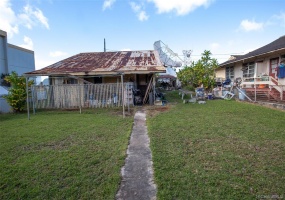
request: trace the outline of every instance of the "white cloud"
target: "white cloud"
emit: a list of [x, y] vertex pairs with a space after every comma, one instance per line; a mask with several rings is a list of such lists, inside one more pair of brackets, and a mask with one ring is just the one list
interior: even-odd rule
[[275, 23], [279, 21], [281, 26], [285, 27], [285, 13], [281, 13], [278, 15], [273, 15], [271, 20], [270, 21], [269, 19], [270, 23], [274, 23], [275, 21]]
[[213, 0], [146, 0], [149, 2], [153, 2], [157, 8], [158, 9], [158, 13], [166, 13], [174, 11], [178, 15], [185, 15], [193, 11], [197, 8], [201, 6], [208, 7]]
[[240, 24], [240, 29], [241, 29], [247, 32], [251, 31], [255, 31], [262, 30], [264, 26], [264, 24], [262, 23], [258, 23], [254, 21], [255, 20], [250, 21], [246, 19], [247, 20], [243, 20]]
[[130, 2], [131, 7], [134, 12], [135, 12], [137, 16], [140, 21], [144, 21], [148, 20], [149, 17], [146, 13], [143, 8], [143, 5], [136, 4], [135, 2]]
[[140, 21], [144, 21], [148, 20], [149, 16], [147, 15], [145, 11], [141, 11], [138, 13], [138, 17]]
[[54, 52], [50, 52], [49, 55], [51, 57], [62, 57], [68, 55], [68, 53], [60, 51], [52, 51]]
[[217, 50], [220, 46], [220, 44], [218, 43], [213, 43], [209, 45], [211, 46], [210, 47], [212, 51], [215, 50]]
[[130, 2], [131, 7], [134, 12], [139, 12], [141, 10], [141, 6], [137, 4], [134, 2]]
[[19, 18], [21, 23], [29, 29], [32, 29], [32, 27], [37, 25], [39, 23], [45, 27], [47, 29], [49, 29], [48, 19], [46, 18], [41, 10], [37, 8], [34, 8], [28, 4], [28, 5], [25, 6], [23, 10], [23, 13], [19, 14]]
[[39, 24], [43, 25], [45, 28], [49, 29], [48, 19], [46, 18], [41, 10], [37, 8], [34, 8], [28, 4], [24, 6], [22, 12], [18, 14], [16, 14], [13, 10], [11, 6], [10, 0], [0, 0], [0, 29], [1, 29], [7, 32], [9, 38], [13, 37], [14, 34], [18, 34], [20, 25], [22, 25], [29, 29], [31, 29], [35, 26]]
[[105, 0], [103, 4], [103, 11], [109, 8], [114, 4], [116, 0]]
[[17, 18], [14, 12], [11, 7], [9, 0], [1, 0], [0, 3], [0, 29], [1, 29], [7, 32], [9, 37], [12, 37], [13, 35], [18, 33], [19, 31], [18, 29]]
[[46, 18], [40, 9], [36, 8], [36, 12], [35, 10], [34, 13], [35, 16], [40, 22], [42, 24], [48, 29], [49, 29], [48, 19]]
[[24, 44], [18, 46], [31, 50], [33, 50], [33, 43], [32, 39], [26, 36], [24, 36]]

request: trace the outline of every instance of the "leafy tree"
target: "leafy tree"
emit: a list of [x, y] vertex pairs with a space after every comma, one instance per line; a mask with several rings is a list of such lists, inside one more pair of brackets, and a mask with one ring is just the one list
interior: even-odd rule
[[177, 74], [178, 79], [181, 81], [184, 86], [189, 86], [194, 88], [199, 87], [202, 85], [206, 90], [210, 89], [214, 86], [215, 82], [215, 70], [218, 66], [218, 63], [216, 59], [212, 58], [211, 57], [211, 52], [207, 50], [206, 50], [202, 53], [202, 57], [196, 62], [192, 62], [190, 66], [186, 66], [184, 69], [180, 70]]
[[[11, 89], [10, 87], [8, 95], [4, 96], [4, 97], [10, 105], [13, 108], [14, 112], [19, 112], [23, 111], [26, 106], [26, 95], [27, 97], [26, 90], [26, 78], [22, 76], [18, 76], [18, 74], [17, 73], [13, 71], [11, 74], [12, 75], [7, 76], [3, 79], [6, 79], [4, 80], [11, 84]], [[35, 82], [33, 81], [29, 81], [28, 84], [29, 87]]]

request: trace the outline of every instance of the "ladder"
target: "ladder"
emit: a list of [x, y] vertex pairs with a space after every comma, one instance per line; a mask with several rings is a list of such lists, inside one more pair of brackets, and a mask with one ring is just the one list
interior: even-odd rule
[[143, 101], [143, 103], [144, 105], [147, 101], [147, 99], [152, 88], [151, 86], [154, 78], [154, 76], [153, 74], [148, 85], [145, 95]]

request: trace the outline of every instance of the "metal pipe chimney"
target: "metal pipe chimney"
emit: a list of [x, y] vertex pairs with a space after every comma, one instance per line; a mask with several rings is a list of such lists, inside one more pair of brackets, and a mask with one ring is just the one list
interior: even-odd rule
[[106, 46], [105, 37], [104, 40], [104, 52], [106, 52]]

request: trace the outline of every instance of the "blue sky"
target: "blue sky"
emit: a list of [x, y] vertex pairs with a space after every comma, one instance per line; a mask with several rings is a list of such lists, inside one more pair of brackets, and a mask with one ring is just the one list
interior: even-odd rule
[[242, 54], [260, 47], [280, 37], [285, 35], [285, 0], [0, 0], [0, 28], [8, 33], [8, 43], [21, 46], [35, 51], [36, 69], [40, 69], [70, 56], [83, 52], [96, 52], [103, 51], [103, 41], [106, 37], [107, 51], [132, 50], [152, 50], [154, 41], [161, 40], [183, 58], [182, 50], [192, 50], [192, 60], [196, 61], [204, 50], [210, 50], [215, 58], [220, 62], [227, 60], [231, 54]]

